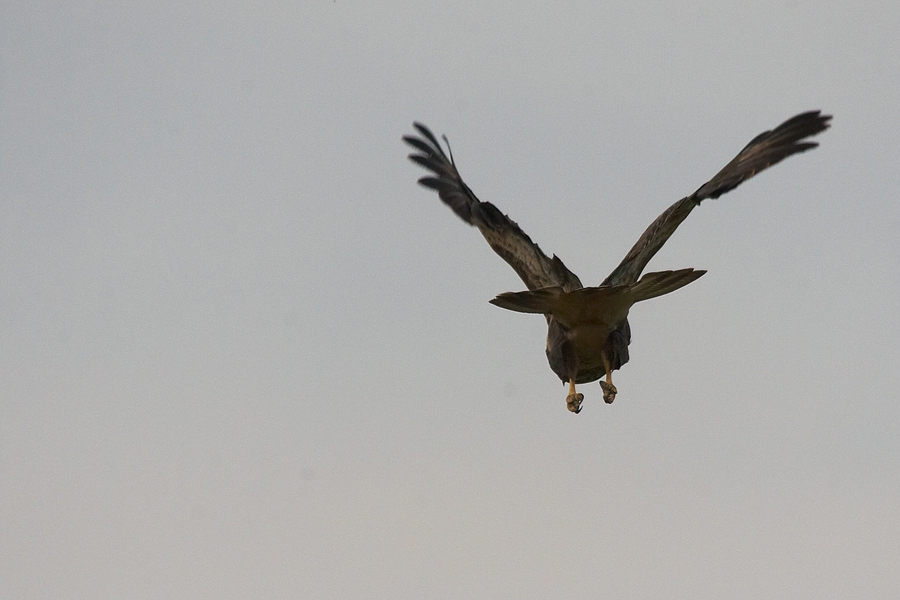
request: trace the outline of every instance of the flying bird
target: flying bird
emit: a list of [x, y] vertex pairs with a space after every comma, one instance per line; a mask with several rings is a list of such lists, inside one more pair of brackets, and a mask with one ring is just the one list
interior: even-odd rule
[[490, 303], [512, 311], [545, 315], [548, 325], [546, 353], [550, 367], [569, 388], [566, 400], [568, 410], [579, 414], [584, 397], [574, 386], [600, 380], [604, 401], [612, 404], [617, 393], [611, 374], [628, 362], [631, 333], [627, 317], [632, 305], [676, 290], [700, 278], [706, 272], [690, 268], [641, 274], [647, 264], [695, 207], [708, 198], [718, 198], [761, 171], [794, 154], [815, 148], [818, 144], [807, 139], [828, 129], [831, 116], [810, 111], [794, 116], [777, 127], [756, 136], [721, 170], [692, 194], [674, 203], [649, 226], [621, 262], [599, 286], [585, 287], [557, 256], [549, 257], [511, 219], [490, 203], [480, 201], [461, 178], [448, 145], [448, 157], [432, 132], [422, 123], [413, 123], [420, 136], [404, 136], [403, 140], [416, 150], [408, 158], [433, 173], [418, 179], [419, 184], [437, 191], [440, 199], [465, 222], [478, 228], [492, 249], [511, 266], [523, 281], [528, 291], [500, 293]]

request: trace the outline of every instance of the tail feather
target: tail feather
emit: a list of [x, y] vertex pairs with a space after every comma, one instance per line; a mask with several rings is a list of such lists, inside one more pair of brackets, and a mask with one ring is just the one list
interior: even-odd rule
[[639, 302], [672, 292], [694, 281], [706, 273], [706, 270], [695, 270], [691, 268], [678, 270], [647, 273], [636, 283], [631, 286], [634, 302]]
[[500, 294], [489, 302], [501, 308], [523, 313], [540, 314], [551, 314], [557, 300], [564, 292], [560, 286], [553, 286], [522, 292], [506, 292]]
[[638, 282], [630, 285], [588, 287], [567, 292], [560, 286], [545, 287], [527, 291], [501, 293], [489, 302], [504, 309], [523, 313], [553, 315], [568, 327], [584, 320], [600, 318], [609, 323], [616, 323], [625, 318], [630, 307], [635, 303], [672, 292], [694, 281], [703, 275], [707, 271], [688, 269], [673, 271], [664, 271], [645, 274]]

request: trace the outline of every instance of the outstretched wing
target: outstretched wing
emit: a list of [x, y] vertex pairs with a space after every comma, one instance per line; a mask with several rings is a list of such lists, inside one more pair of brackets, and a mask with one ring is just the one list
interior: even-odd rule
[[735, 158], [711, 179], [691, 195], [676, 202], [657, 218], [647, 229], [618, 266], [604, 281], [604, 285], [630, 284], [636, 281], [649, 261], [668, 239], [679, 225], [702, 200], [721, 196], [756, 174], [790, 156], [816, 147], [818, 143], [804, 140], [829, 128], [830, 115], [821, 115], [819, 111], [811, 111], [796, 115], [772, 130], [761, 133], [742, 149]]
[[453, 159], [445, 154], [436, 138], [427, 127], [419, 123], [413, 123], [422, 137], [404, 136], [403, 140], [419, 152], [408, 155], [409, 159], [431, 171], [435, 175], [422, 177], [418, 181], [421, 185], [436, 190], [441, 200], [446, 204], [465, 222], [477, 227], [494, 251], [512, 267], [530, 290], [558, 285], [567, 291], [583, 287], [578, 277], [569, 270], [557, 256], [548, 257], [518, 226], [491, 203], [480, 201], [463, 181], [456, 168]]

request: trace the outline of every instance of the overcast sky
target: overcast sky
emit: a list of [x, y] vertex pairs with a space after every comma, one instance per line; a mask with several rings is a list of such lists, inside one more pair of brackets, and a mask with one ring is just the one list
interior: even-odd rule
[[[375, 3], [307, 0], [249, 7], [244, 3], [4, 2], [0, 23], [0, 597], [21, 599], [298, 598], [900, 598], [900, 235], [900, 69], [897, 65], [900, 3], [885, 2], [659, 2]], [[680, 291], [633, 308], [631, 362], [616, 374], [617, 400], [605, 406], [599, 385], [585, 385], [582, 414], [565, 410], [566, 389], [545, 363], [543, 318], [499, 310], [488, 299], [524, 286], [481, 237], [415, 181], [421, 175], [400, 139], [417, 119], [449, 137], [460, 172], [477, 195], [504, 210], [549, 253], [557, 253], [586, 284], [599, 285], [656, 215], [707, 180], [756, 134], [810, 108], [835, 115], [818, 149], [793, 157], [693, 212], [648, 269], [703, 268], [709, 274]]]

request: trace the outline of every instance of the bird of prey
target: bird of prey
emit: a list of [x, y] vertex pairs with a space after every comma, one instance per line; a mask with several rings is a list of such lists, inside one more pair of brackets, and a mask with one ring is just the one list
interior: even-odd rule
[[420, 136], [404, 136], [403, 140], [417, 151], [408, 158], [433, 173], [418, 180], [421, 185], [437, 191], [440, 198], [465, 222], [478, 228], [492, 249], [511, 266], [523, 281], [528, 291], [500, 293], [490, 303], [517, 312], [543, 314], [548, 322], [546, 353], [551, 368], [568, 387], [567, 408], [574, 413], [580, 412], [584, 397], [574, 386], [604, 378], [600, 383], [605, 403], [612, 403], [618, 391], [612, 382], [612, 371], [619, 369], [629, 360], [630, 329], [627, 317], [632, 305], [676, 290], [698, 279], [705, 271], [690, 268], [641, 274], [646, 265], [693, 209], [706, 199], [719, 197], [761, 171], [794, 154], [814, 148], [819, 144], [806, 139], [828, 129], [831, 116], [809, 111], [795, 116], [773, 129], [757, 135], [721, 170], [692, 194], [674, 203], [649, 226], [621, 262], [599, 286], [586, 288], [555, 254], [551, 259], [511, 219], [490, 203], [480, 201], [461, 178], [452, 156], [445, 153], [433, 133], [424, 124], [413, 123]]

